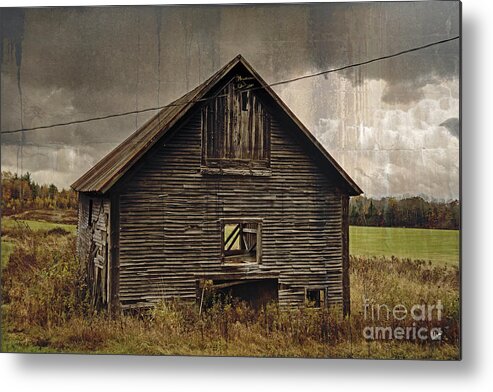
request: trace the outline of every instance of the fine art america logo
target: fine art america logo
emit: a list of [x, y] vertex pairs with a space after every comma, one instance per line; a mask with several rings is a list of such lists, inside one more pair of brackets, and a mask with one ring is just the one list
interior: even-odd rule
[[402, 304], [398, 304], [392, 307], [385, 304], [375, 304], [370, 302], [368, 298], [363, 297], [363, 301], [364, 319], [367, 324], [363, 329], [363, 336], [368, 340], [410, 340], [414, 341], [419, 340], [423, 341], [428, 340], [441, 340], [443, 331], [441, 327], [431, 327], [435, 323], [441, 321], [442, 318], [443, 306], [440, 300], [433, 304], [416, 304], [410, 307]]

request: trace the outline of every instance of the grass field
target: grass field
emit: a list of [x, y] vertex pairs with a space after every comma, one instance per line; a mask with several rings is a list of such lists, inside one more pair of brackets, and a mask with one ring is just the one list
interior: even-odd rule
[[19, 224], [26, 224], [31, 230], [36, 231], [44, 230], [47, 231], [59, 227], [71, 233], [76, 233], [76, 226], [69, 224], [61, 224], [57, 223], [47, 222], [32, 220], [16, 220], [9, 218], [2, 218], [2, 233], [4, 229], [10, 229], [15, 227]]
[[13, 250], [15, 245], [11, 241], [7, 241], [2, 238], [1, 247], [1, 267], [3, 268], [6, 264], [9, 258], [9, 257]]
[[27, 225], [32, 231], [48, 231], [55, 228], [62, 228], [67, 231], [74, 234], [76, 233], [76, 226], [69, 224], [63, 224], [31, 220], [16, 220], [9, 218], [3, 217], [1, 223], [2, 232], [1, 247], [1, 267], [5, 266], [15, 246], [15, 238], [11, 238], [7, 235], [10, 229], [14, 229], [20, 225]]
[[458, 266], [459, 260], [459, 231], [455, 230], [446, 230], [424, 229], [370, 227], [350, 226], [350, 254], [360, 256], [395, 256], [401, 258], [408, 258], [415, 259], [430, 260], [435, 263], [446, 264]]

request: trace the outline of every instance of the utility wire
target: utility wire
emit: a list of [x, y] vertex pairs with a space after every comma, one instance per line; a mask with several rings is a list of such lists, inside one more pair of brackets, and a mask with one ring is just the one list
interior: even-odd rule
[[456, 40], [460, 38], [460, 36], [455, 36], [455, 37], [433, 42], [422, 46], [416, 47], [380, 57], [340, 67], [308, 75], [306, 75], [270, 84], [267, 86], [276, 86], [296, 81], [314, 77], [323, 75], [334, 72], [340, 71], [351, 68], [369, 64], [375, 62], [399, 56], [416, 51], [424, 49], [451, 41]]
[[[376, 58], [331, 69], [311, 74], [301, 76], [294, 78], [263, 85], [263, 86], [244, 89], [241, 91], [264, 89], [267, 87], [273, 87], [323, 75], [365, 65], [399, 56], [424, 49], [452, 41], [459, 39], [461, 36], [455, 36], [450, 38], [434, 42]], [[209, 98], [205, 98], [178, 103], [172, 103], [167, 105], [148, 108], [112, 114], [96, 117], [59, 123], [48, 125], [4, 131], [0, 132], [0, 134], [12, 134], [27, 131], [32, 131], [83, 123], [108, 119], [141, 113], [159, 110], [169, 107], [176, 106], [182, 106], [191, 103], [210, 100], [217, 97], [213, 97]]]

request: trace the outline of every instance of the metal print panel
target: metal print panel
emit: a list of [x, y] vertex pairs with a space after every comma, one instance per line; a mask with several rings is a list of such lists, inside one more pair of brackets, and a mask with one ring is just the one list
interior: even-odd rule
[[47, 8], [2, 9], [1, 139], [2, 195], [2, 351], [31, 352], [402, 359], [460, 360], [460, 3], [454, 2], [365, 3]]

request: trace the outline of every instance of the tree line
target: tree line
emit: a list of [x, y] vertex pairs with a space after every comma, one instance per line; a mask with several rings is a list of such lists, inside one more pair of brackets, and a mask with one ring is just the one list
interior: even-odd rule
[[29, 172], [19, 176], [8, 171], [3, 171], [1, 182], [2, 196], [1, 201], [3, 214], [8, 215], [19, 213], [28, 210], [76, 209], [78, 205], [76, 192], [71, 189], [67, 190], [64, 189], [60, 190], [53, 184], [49, 184], [40, 185], [33, 181]]
[[[351, 225], [364, 226], [399, 227], [452, 229], [459, 229], [460, 221], [460, 206], [457, 200], [448, 202], [428, 201], [421, 197], [410, 197], [401, 199], [390, 197], [379, 199], [368, 198], [364, 196], [351, 197], [349, 209], [349, 221]], [[19, 176], [8, 171], [2, 171], [2, 196], [1, 200], [2, 212], [5, 216], [31, 210], [77, 209], [78, 204], [76, 192], [71, 189], [64, 189], [60, 190], [53, 184], [46, 184], [40, 185], [33, 181], [29, 172]]]
[[380, 199], [374, 199], [361, 196], [351, 198], [349, 212], [349, 221], [351, 225], [366, 226], [399, 227], [422, 228], [451, 229], [459, 229], [460, 223], [460, 206], [458, 200], [448, 202], [428, 201], [419, 196], [400, 199], [392, 197], [387, 197]]

